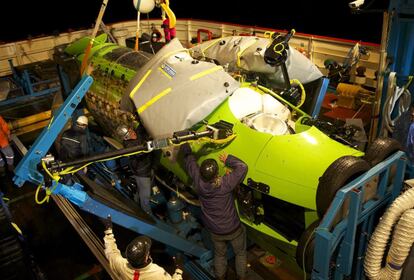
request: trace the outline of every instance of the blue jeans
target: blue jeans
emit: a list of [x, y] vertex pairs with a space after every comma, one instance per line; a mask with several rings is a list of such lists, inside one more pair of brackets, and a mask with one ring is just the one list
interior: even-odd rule
[[146, 212], [150, 214], [152, 213], [150, 205], [151, 187], [151, 177], [142, 177], [133, 175], [135, 176], [131, 176], [136, 180], [137, 184], [137, 191], [134, 196], [134, 201], [139, 202], [142, 209]]
[[246, 273], [247, 260], [246, 245], [246, 229], [242, 223], [241, 226], [234, 232], [230, 234], [224, 235], [218, 235], [211, 232], [211, 238], [213, 242], [214, 246], [214, 259], [215, 273], [217, 278], [224, 278], [226, 274], [227, 266], [227, 243], [231, 243], [235, 256], [236, 273], [239, 278], [245, 277]]
[[[1, 148], [0, 149], [1, 153], [5, 156], [7, 164], [8, 165], [12, 166], [14, 162], [14, 154], [13, 150], [10, 145], [5, 146], [7, 147]], [[0, 153], [0, 167], [3, 167], [5, 164], [3, 158]]]

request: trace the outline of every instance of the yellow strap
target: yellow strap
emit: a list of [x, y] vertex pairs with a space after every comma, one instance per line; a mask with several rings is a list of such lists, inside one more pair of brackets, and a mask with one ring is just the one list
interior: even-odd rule
[[17, 232], [21, 235], [23, 235], [21, 229], [17, 226], [18, 225], [12, 222], [11, 223], [11, 224]]
[[190, 77], [191, 82], [192, 81], [200, 78], [204, 76], [212, 73], [218, 70], [222, 69], [222, 66], [216, 66], [214, 67], [213, 67], [209, 69], [203, 71]]
[[311, 117], [310, 116], [310, 115], [303, 111], [299, 108], [296, 106], [295, 106], [289, 102], [285, 100], [280, 96], [271, 90], [265, 87], [258, 85], [258, 88], [263, 91], [269, 94], [277, 99], [282, 102], [286, 104], [293, 109], [298, 112], [303, 116]]
[[413, 76], [411, 74], [409, 77], [408, 75], [408, 80], [406, 84], [403, 86], [405, 89], [409, 88], [413, 80]]
[[176, 17], [173, 11], [170, 9], [168, 1], [165, 2], [167, 3], [162, 3], [161, 6], [163, 10], [164, 11], [165, 11], [169, 19], [169, 28], [175, 28], [176, 24]]
[[141, 86], [150, 74], [152, 70], [151, 69], [147, 71], [147, 72], [144, 76], [134, 88], [131, 92], [130, 94], [130, 98], [133, 98], [135, 93], [136, 93], [136, 92]]
[[220, 38], [213, 40], [206, 48], [202, 49], [200, 47], [200, 49], [202, 53], [203, 57], [206, 57], [205, 52], [206, 51], [211, 47], [220, 41], [223, 38]]
[[171, 80], [173, 78], [165, 72], [161, 67], [158, 67], [158, 70], [163, 74], [169, 79]]
[[265, 39], [266, 38], [269, 38], [270, 39], [275, 32], [273, 31], [265, 31], [263, 35]]
[[246, 46], [240, 49], [240, 50], [237, 54], [237, 66], [240, 67], [242, 66], [240, 66], [241, 62], [240, 59], [245, 50], [247, 49], [257, 42], [256, 40], [252, 40], [252, 41], [248, 43], [250, 44], [246, 44]]
[[167, 88], [158, 94], [147, 102], [138, 109], [138, 113], [140, 114], [144, 111], [150, 106], [161, 98], [166, 95], [170, 92], [171, 92], [172, 88]]
[[54, 119], [54, 116], [52, 116], [49, 123], [48, 127], [48, 131], [49, 130]]

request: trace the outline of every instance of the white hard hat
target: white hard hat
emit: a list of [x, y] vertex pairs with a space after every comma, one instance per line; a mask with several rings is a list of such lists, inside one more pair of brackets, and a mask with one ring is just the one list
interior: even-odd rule
[[87, 127], [88, 123], [88, 118], [85, 116], [79, 116], [76, 121], [77, 124], [82, 125], [86, 125]]
[[122, 139], [128, 139], [129, 130], [128, 126], [127, 126], [123, 124], [119, 126], [116, 131], [117, 135]]

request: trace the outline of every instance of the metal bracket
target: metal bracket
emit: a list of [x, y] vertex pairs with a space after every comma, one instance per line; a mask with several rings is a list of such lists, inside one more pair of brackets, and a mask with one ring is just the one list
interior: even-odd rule
[[248, 178], [247, 181], [249, 187], [254, 189], [260, 192], [267, 194], [269, 194], [270, 188], [269, 186], [265, 184], [260, 182], [256, 182], [254, 181], [250, 178]]

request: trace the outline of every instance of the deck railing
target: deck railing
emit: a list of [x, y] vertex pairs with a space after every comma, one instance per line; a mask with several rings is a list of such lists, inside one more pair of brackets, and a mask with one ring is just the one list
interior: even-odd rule
[[[10, 58], [15, 66], [19, 66], [52, 58], [54, 47], [63, 44], [72, 42], [81, 37], [91, 34], [91, 29], [62, 33], [57, 36], [49, 36], [37, 38], [10, 43], [0, 45], [0, 77], [11, 74], [8, 61]], [[299, 48], [308, 54], [309, 58], [319, 67], [324, 74], [327, 74], [323, 64], [326, 59], [331, 58], [341, 64], [344, 60], [350, 49], [356, 42], [355, 41], [300, 33], [300, 30], [297, 32], [290, 42], [291, 46]], [[213, 38], [220, 37], [224, 37], [232, 35], [243, 35], [254, 34], [257, 36], [263, 36], [264, 32], [271, 30], [274, 31], [286, 32], [286, 30], [280, 30], [274, 29], [208, 21], [204, 20], [182, 19], [177, 21], [176, 29], [178, 37], [185, 47], [189, 47], [192, 39], [197, 37], [197, 31], [201, 29], [211, 31]], [[366, 85], [375, 87], [376, 83], [374, 77], [379, 65], [379, 44], [367, 43], [361, 43], [369, 49], [370, 55], [362, 57], [358, 65], [366, 67], [366, 72], [367, 80]], [[121, 44], [124, 43], [126, 38], [135, 37], [136, 27], [136, 21], [128, 21], [107, 25], [107, 28]], [[157, 19], [151, 19], [141, 21], [141, 32], [151, 33], [151, 24], [154, 24], [159, 30], [162, 22]]]

